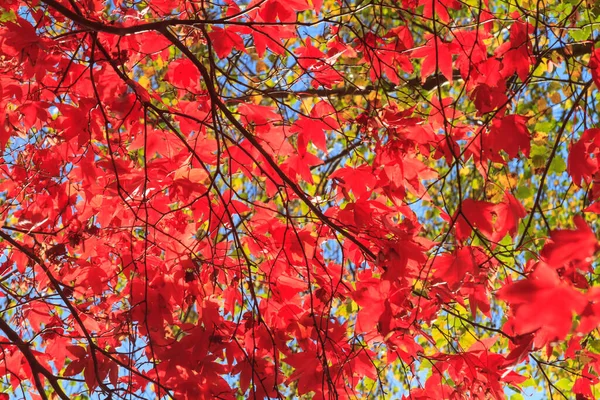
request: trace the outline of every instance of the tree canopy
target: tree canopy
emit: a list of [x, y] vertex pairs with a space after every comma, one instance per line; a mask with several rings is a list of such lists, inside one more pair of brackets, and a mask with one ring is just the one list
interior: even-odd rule
[[0, 347], [0, 399], [235, 399], [239, 398], [386, 399], [507, 399], [539, 398], [592, 399], [600, 397], [600, 271], [596, 228], [600, 211], [600, 129], [599, 125], [600, 49], [596, 49], [600, 6], [589, 0], [0, 0]]

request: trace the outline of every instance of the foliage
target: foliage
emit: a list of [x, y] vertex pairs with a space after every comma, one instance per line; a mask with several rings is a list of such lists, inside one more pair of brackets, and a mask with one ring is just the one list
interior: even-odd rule
[[213, 2], [185, 0], [0, 0], [0, 192], [0, 372], [5, 398], [169, 398], [173, 399], [302, 398], [520, 399], [535, 394], [547, 398], [590, 399], [600, 397], [600, 297], [595, 226], [600, 208], [600, 136], [597, 95], [600, 84], [600, 49], [594, 48], [600, 7], [591, 0], [348, 0], [226, 0]]

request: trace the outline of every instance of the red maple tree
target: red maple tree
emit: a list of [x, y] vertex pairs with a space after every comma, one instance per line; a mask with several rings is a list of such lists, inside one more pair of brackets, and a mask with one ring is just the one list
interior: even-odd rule
[[540, 392], [546, 398], [592, 399], [600, 396], [600, 291], [595, 224], [600, 208], [600, 133], [596, 100], [600, 77], [600, 50], [596, 50], [593, 25], [600, 22], [600, 9], [591, 2], [535, 2], [430, 0], [372, 1], [295, 0], [209, 1], [201, 0], [0, 0], [0, 318], [0, 387], [3, 398], [52, 399], [131, 398], [184, 399], [293, 398], [519, 399]]

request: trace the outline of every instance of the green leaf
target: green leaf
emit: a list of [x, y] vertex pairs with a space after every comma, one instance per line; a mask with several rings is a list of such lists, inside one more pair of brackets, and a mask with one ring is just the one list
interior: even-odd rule
[[533, 186], [529, 185], [522, 185], [517, 188], [516, 195], [517, 199], [522, 200], [531, 198], [533, 195], [535, 190]]
[[566, 171], [567, 166], [564, 160], [564, 158], [560, 157], [554, 157], [554, 158], [551, 163], [549, 168], [549, 172], [554, 173], [560, 174]]
[[16, 21], [16, 17], [15, 13], [11, 10], [7, 11], [2, 10], [0, 14], [0, 22], [14, 22]]
[[576, 41], [582, 41], [587, 40], [591, 37], [592, 31], [591, 27], [586, 27], [584, 28], [574, 29], [569, 31], [569, 35]]
[[555, 386], [560, 389], [566, 391], [570, 391], [572, 387], [572, 383], [573, 384], [571, 380], [566, 378], [563, 378], [561, 379], [555, 383]]

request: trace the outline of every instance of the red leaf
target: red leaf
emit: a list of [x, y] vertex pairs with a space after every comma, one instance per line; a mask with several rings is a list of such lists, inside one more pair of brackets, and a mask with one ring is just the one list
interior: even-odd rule
[[489, 134], [485, 137], [484, 142], [485, 150], [490, 151], [494, 154], [498, 154], [500, 151], [504, 151], [511, 159], [518, 157], [519, 151], [528, 158], [529, 156], [531, 135], [526, 125], [528, 117], [519, 115], [508, 115], [497, 119], [495, 119], [490, 130]]
[[600, 214], [600, 202], [598, 201], [597, 201], [592, 204], [584, 209], [583, 212], [592, 212], [598, 214]]
[[494, 235], [494, 227], [492, 221], [496, 206], [492, 203], [470, 199], [465, 199], [462, 203], [460, 215], [459, 213], [456, 226], [456, 235], [459, 240], [465, 240], [471, 235], [473, 227], [477, 229], [488, 238], [492, 238]]
[[293, 155], [288, 158], [285, 163], [282, 164], [282, 169], [286, 169], [284, 170], [287, 171], [288, 175], [294, 178], [298, 175], [303, 179], [312, 185], [314, 183], [310, 167], [318, 165], [322, 163], [322, 160], [315, 156], [309, 153], [307, 153], [302, 156], [298, 155]]
[[208, 177], [208, 173], [204, 169], [198, 168], [189, 168], [185, 166], [175, 171], [174, 178], [172, 179], [177, 180], [184, 179], [188, 180], [192, 183], [199, 183], [203, 181]]
[[574, 185], [580, 186], [583, 179], [587, 184], [591, 182], [594, 175], [599, 170], [598, 159], [600, 156], [600, 129], [596, 128], [592, 128], [584, 131], [578, 141], [571, 145], [569, 151], [567, 169], [573, 180]]
[[29, 47], [35, 46], [40, 40], [33, 25], [25, 19], [19, 17], [16, 22], [3, 22], [5, 27], [0, 34], [0, 42], [3, 48], [3, 52], [6, 52], [9, 48], [14, 51], [13, 55], [16, 56], [22, 51]]
[[300, 56], [297, 58], [299, 66], [305, 70], [308, 70], [316, 64], [323, 61], [327, 56], [320, 50], [312, 45], [312, 40], [308, 39], [307, 38], [305, 46], [296, 48], [294, 52]]
[[429, 34], [429, 39], [426, 45], [417, 49], [412, 52], [412, 57], [417, 58], [424, 58], [421, 70], [421, 78], [423, 82], [438, 69], [451, 84], [453, 80], [453, 69], [452, 54], [456, 53], [456, 49], [455, 44], [443, 42], [440, 38], [433, 38]]
[[505, 285], [497, 294], [498, 298], [510, 304], [513, 316], [506, 324], [518, 335], [522, 335], [535, 332], [541, 343], [563, 339], [571, 330], [573, 314], [582, 312], [587, 302], [584, 295], [560, 279], [555, 270], [543, 263], [539, 263], [532, 275], [525, 279]]
[[449, 16], [448, 9], [453, 9], [457, 10], [461, 8], [461, 3], [456, 0], [419, 0], [419, 4], [424, 6], [423, 12], [423, 16], [427, 18], [435, 18], [435, 16], [439, 17], [442, 22], [448, 22], [450, 18]]
[[302, 0], [267, 0], [261, 9], [261, 15], [265, 21], [274, 22], [278, 16], [280, 22], [293, 22], [296, 18], [296, 12], [310, 9], [310, 7], [306, 1]]
[[252, 123], [256, 125], [256, 127], [261, 128], [261, 131], [265, 131], [265, 127], [268, 131], [268, 121], [274, 121], [281, 120], [281, 117], [278, 113], [274, 112], [273, 108], [268, 106], [264, 106], [248, 103], [241, 103], [238, 108], [239, 113], [243, 116], [242, 120], [246, 123]]
[[225, 28], [213, 27], [209, 35], [214, 50], [218, 57], [222, 59], [230, 55], [234, 48], [243, 52], [245, 51], [245, 45], [243, 40], [237, 32], [239, 29], [228, 27]]
[[510, 41], [497, 48], [495, 52], [497, 56], [503, 56], [502, 62], [503, 66], [501, 72], [504, 77], [508, 77], [516, 73], [524, 83], [529, 75], [529, 70], [535, 59], [531, 53], [531, 46], [529, 34], [534, 32], [534, 28], [531, 24], [521, 21], [519, 14], [515, 12], [513, 16], [518, 20], [511, 25], [510, 32]]
[[286, 47], [280, 43], [283, 41], [292, 38], [296, 36], [294, 28], [292, 25], [287, 25], [281, 26], [277, 25], [267, 26], [261, 26], [260, 25], [253, 27], [251, 33], [254, 39], [254, 43], [258, 56], [262, 58], [264, 55], [267, 48], [274, 53], [282, 55], [286, 53]]
[[599, 89], [600, 87], [600, 49], [595, 49], [594, 51], [593, 49], [591, 56], [588, 66], [590, 68], [592, 77], [594, 82]]
[[548, 264], [556, 268], [562, 267], [567, 263], [574, 260], [581, 260], [588, 264], [592, 261], [592, 257], [599, 248], [597, 239], [594, 233], [581, 216], [575, 216], [574, 221], [576, 226], [576, 230], [555, 230], [550, 233], [551, 242], [547, 243], [542, 250], [542, 255]]
[[197, 85], [200, 78], [200, 74], [196, 67], [189, 59], [181, 59], [172, 62], [168, 71], [167, 76], [168, 81], [175, 85], [179, 87], [194, 87]]
[[441, 282], [446, 283], [451, 291], [455, 291], [459, 289], [463, 283], [469, 281], [473, 277], [479, 275], [479, 268], [481, 264], [481, 257], [483, 254], [480, 249], [471, 247], [463, 247], [451, 254], [446, 254], [436, 257], [433, 263], [433, 267], [435, 271], [433, 276]]
[[494, 224], [495, 233], [493, 240], [500, 240], [508, 233], [513, 237], [517, 232], [519, 221], [528, 214], [523, 206], [510, 192], [506, 191], [505, 194], [504, 200], [495, 207], [496, 220]]

